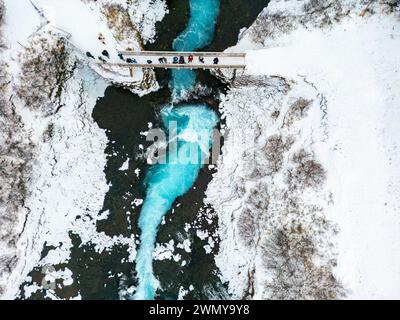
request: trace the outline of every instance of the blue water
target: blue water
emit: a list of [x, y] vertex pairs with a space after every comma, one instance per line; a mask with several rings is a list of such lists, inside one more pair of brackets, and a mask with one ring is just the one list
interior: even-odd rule
[[[135, 298], [140, 299], [153, 299], [158, 284], [153, 274], [152, 264], [154, 247], [158, 228], [164, 216], [172, 206], [176, 198], [186, 193], [194, 183], [211, 146], [212, 140], [212, 131], [218, 120], [216, 114], [205, 105], [186, 105], [175, 108], [165, 108], [162, 112], [162, 118], [164, 126], [169, 126], [171, 121], [177, 121], [177, 129], [174, 133], [169, 132], [169, 139], [174, 140], [179, 136], [176, 152], [171, 152], [173, 156], [169, 156], [166, 164], [159, 164], [151, 167], [146, 177], [147, 188], [145, 201], [140, 214], [139, 225], [141, 232], [141, 245], [137, 255], [136, 264], [136, 269], [139, 280], [139, 284]], [[197, 154], [196, 159], [189, 154]]]
[[[146, 176], [146, 197], [139, 218], [139, 227], [141, 231], [141, 242], [136, 259], [136, 270], [139, 283], [134, 298], [142, 300], [154, 299], [159, 284], [153, 273], [153, 256], [158, 228], [165, 214], [169, 211], [177, 197], [184, 195], [193, 185], [204, 162], [207, 157], [212, 144], [212, 132], [218, 121], [217, 115], [206, 105], [182, 105], [178, 107], [168, 106], [164, 107], [161, 113], [163, 125], [169, 140], [176, 143], [170, 145], [166, 163], [154, 165], [149, 170]], [[210, 44], [213, 40], [216, 22], [219, 11], [219, 0], [190, 0], [191, 15], [186, 29], [175, 40], [173, 44], [174, 50], [185, 51], [194, 51]], [[185, 92], [194, 86], [196, 82], [196, 74], [190, 70], [176, 70], [172, 73], [170, 85], [173, 90], [173, 97], [182, 96]]]
[[[190, 0], [190, 17], [186, 29], [173, 41], [173, 49], [176, 51], [195, 51], [211, 44], [214, 37], [216, 24], [219, 12], [220, 0]], [[183, 97], [186, 92], [193, 88], [196, 82], [196, 73], [192, 70], [179, 70], [173, 69], [171, 76], [170, 86], [173, 92], [173, 97], [178, 98]]]

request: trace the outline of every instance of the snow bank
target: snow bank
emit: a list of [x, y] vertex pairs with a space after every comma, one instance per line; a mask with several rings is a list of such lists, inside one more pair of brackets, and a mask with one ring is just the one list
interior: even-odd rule
[[398, 203], [400, 195], [400, 153], [398, 149], [400, 142], [400, 135], [396, 125], [400, 120], [400, 56], [398, 55], [400, 39], [400, 26], [398, 18], [393, 16], [386, 17], [374, 16], [368, 19], [350, 20], [336, 26], [328, 32], [312, 32], [302, 29], [290, 35], [291, 43], [281, 47], [248, 52], [248, 73], [253, 75], [268, 74], [294, 79], [304, 76], [327, 97], [329, 112], [329, 137], [328, 146], [323, 146], [319, 151], [319, 156], [325, 158], [324, 164], [329, 168], [328, 188], [333, 192], [335, 205], [330, 208], [330, 217], [338, 222], [341, 228], [339, 250], [338, 275], [352, 292], [348, 297], [355, 298], [400, 298], [400, 254], [397, 254], [400, 243], [400, 213]]
[[[37, 144], [34, 170], [29, 187], [29, 197], [26, 201], [24, 207], [18, 215], [25, 216], [25, 222], [18, 241], [18, 255], [20, 259], [7, 280], [7, 289], [4, 298], [14, 298], [18, 292], [19, 286], [26, 276], [39, 261], [44, 244], [53, 245], [60, 249], [54, 261], [46, 261], [54, 264], [62, 262], [68, 259], [70, 242], [68, 234], [77, 215], [91, 214], [95, 217], [102, 206], [102, 200], [108, 189], [103, 172], [106, 161], [104, 151], [107, 141], [104, 131], [98, 128], [91, 118], [91, 111], [97, 98], [105, 90], [105, 83], [87, 89], [90, 94], [82, 103], [78, 94], [79, 90], [79, 81], [75, 79], [69, 88], [70, 92], [67, 105], [55, 116], [43, 119], [39, 116], [27, 111], [23, 106], [18, 110], [22, 117], [26, 128], [30, 133], [30, 139]], [[49, 125], [53, 126], [54, 134], [52, 140], [41, 143], [44, 128]], [[83, 188], [75, 188], [78, 184]]]
[[[323, 117], [312, 116], [311, 109], [294, 135], [296, 140], [308, 137], [301, 144], [311, 149], [327, 172], [325, 187], [315, 194], [304, 194], [300, 196], [307, 203], [318, 203], [327, 218], [339, 227], [339, 234], [332, 238], [334, 250], [321, 251], [323, 258], [337, 260], [337, 267], [333, 269], [335, 277], [344, 287], [347, 298], [391, 299], [400, 298], [400, 236], [399, 232], [400, 220], [399, 200], [400, 196], [400, 137], [397, 127], [400, 117], [400, 62], [399, 49], [400, 27], [398, 10], [378, 1], [366, 6], [360, 1], [328, 1], [331, 5], [318, 11], [317, 16], [337, 16], [339, 10], [329, 11], [336, 5], [341, 4], [341, 10], [351, 8], [350, 12], [344, 16], [340, 10], [340, 21], [327, 26], [310, 26], [317, 18], [304, 11], [305, 1], [272, 1], [264, 12], [265, 17], [279, 13], [281, 25], [271, 18], [279, 28], [268, 33], [258, 32], [259, 24], [255, 23], [243, 36], [237, 47], [229, 49], [235, 51], [249, 48], [247, 59], [247, 84], [239, 83], [221, 106], [230, 130], [218, 171], [208, 190], [208, 199], [219, 214], [222, 238], [221, 249], [217, 259], [223, 278], [229, 282], [231, 292], [239, 298], [254, 290], [253, 297], [266, 297], [270, 291], [271, 271], [261, 259], [260, 243], [250, 252], [243, 251], [243, 240], [239, 235], [239, 214], [243, 206], [241, 192], [233, 182], [247, 165], [242, 158], [251, 148], [249, 142], [230, 142], [244, 127], [248, 129], [245, 136], [252, 140], [256, 130], [264, 140], [274, 131], [274, 124], [268, 130], [262, 129], [268, 121], [264, 108], [275, 108], [281, 115], [287, 100], [292, 97], [292, 89], [282, 96], [282, 89], [273, 93], [271, 82], [262, 84], [262, 76], [273, 76], [295, 84], [299, 92], [315, 89], [314, 100], [319, 102]], [[254, 184], [254, 177], [245, 176], [246, 185]], [[261, 34], [265, 34], [258, 44], [254, 40]], [[260, 89], [251, 89], [251, 81]], [[299, 16], [306, 23], [298, 23]], [[270, 219], [281, 219], [277, 214]], [[254, 50], [264, 46], [269, 49]], [[269, 189], [276, 187], [266, 184]]]
[[[92, 111], [98, 97], [102, 96], [109, 82], [130, 86], [133, 91], [142, 94], [158, 88], [152, 73], [135, 74], [133, 79], [116, 69], [107, 70], [96, 67], [95, 62], [85, 56], [89, 50], [96, 59], [105, 49], [110, 53], [110, 62], [119, 59], [117, 52], [124, 45], [136, 45], [135, 50], [140, 48], [142, 41], [134, 36], [129, 39], [117, 34], [116, 28], [107, 21], [104, 12], [105, 5], [117, 5], [134, 10], [135, 2], [119, 0], [87, 1], [5, 0], [6, 13], [3, 31], [6, 48], [1, 54], [1, 61], [5, 66], [4, 71], [10, 80], [5, 82], [4, 90], [8, 103], [6, 112], [0, 114], [0, 122], [11, 119], [18, 130], [14, 130], [13, 138], [27, 153], [26, 160], [30, 171], [26, 180], [24, 201], [14, 213], [12, 229], [7, 228], [12, 239], [2, 237], [0, 244], [2, 251], [0, 262], [0, 297], [12, 299], [18, 296], [20, 286], [26, 279], [28, 273], [35, 267], [60, 264], [69, 260], [71, 243], [68, 233], [73, 232], [79, 235], [83, 243], [92, 243], [99, 252], [116, 245], [129, 245], [130, 261], [134, 261], [136, 253], [134, 239], [121, 237], [112, 238], [96, 231], [96, 222], [105, 216], [99, 215], [108, 186], [103, 172], [106, 162], [104, 150], [108, 141], [105, 132], [99, 128], [92, 118]], [[59, 98], [61, 102], [56, 111], [48, 114], [28, 107], [13, 91], [21, 82], [21, 53], [27, 54], [34, 40], [58, 38], [62, 37], [69, 40], [68, 58], [76, 61], [78, 66], [62, 85], [63, 89]], [[137, 10], [133, 25], [139, 24], [146, 34], [146, 41], [150, 41], [155, 22], [161, 19], [165, 10], [164, 1], [141, 1], [141, 8], [148, 9], [149, 17]], [[43, 260], [41, 254], [45, 244], [54, 247]], [[66, 270], [60, 277], [71, 285], [71, 275]], [[9, 204], [1, 203], [0, 210], [1, 215]], [[34, 292], [41, 288], [29, 287], [26, 292]], [[0, 160], [10, 160], [7, 155], [0, 154]], [[54, 292], [49, 291], [50, 298], [57, 298]], [[5, 129], [1, 127], [1, 138]], [[156, 11], [150, 19], [152, 10]], [[98, 39], [102, 33], [102, 42]], [[10, 258], [10, 263], [3, 265]]]

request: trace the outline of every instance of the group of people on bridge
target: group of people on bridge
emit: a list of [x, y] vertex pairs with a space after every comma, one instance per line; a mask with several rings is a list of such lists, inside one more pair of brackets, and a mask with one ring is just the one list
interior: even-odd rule
[[[184, 64], [189, 63], [189, 64], [193, 63], [194, 59], [194, 57], [193, 55], [189, 55], [186, 63], [185, 57], [181, 55], [182, 56], [174, 56], [172, 60], [172, 63], [175, 64]], [[167, 64], [168, 62], [167, 58], [163, 57], [159, 58], [159, 63], [162, 64]], [[205, 61], [204, 56], [199, 56], [198, 59], [199, 62], [203, 64], [205, 63]], [[213, 64], [217, 65], [219, 62], [219, 58], [217, 57], [215, 57], [213, 61]]]
[[[187, 58], [187, 62], [185, 58], [185, 57], [181, 55], [182, 56], [176, 56], [172, 57], [172, 64], [184, 64], [188, 63], [190, 64], [194, 62], [194, 56], [190, 54]], [[159, 64], [168, 64], [169, 62], [167, 58], [165, 57], [161, 57], [157, 60]], [[133, 58], [127, 58], [126, 61], [128, 63], [137, 64], [137, 60]], [[203, 56], [198, 56], [198, 61], [203, 64], [205, 63], [205, 60]], [[219, 59], [220, 58], [216, 57], [212, 60], [214, 65], [218, 65], [219, 63]], [[147, 64], [151, 65], [154, 62], [151, 60], [146, 60]], [[119, 58], [123, 59], [123, 57], [121, 53]]]
[[[182, 56], [176, 56], [172, 57], [172, 64], [187, 64], [185, 63], [192, 64], [194, 61], [194, 56], [190, 54], [187, 58], [187, 62], [185, 58], [185, 57], [181, 55]], [[136, 59], [132, 58], [127, 58], [125, 59], [122, 53], [119, 53], [118, 55], [120, 59], [125, 61], [130, 64], [136, 64], [138, 63]], [[110, 56], [106, 49], [102, 53], [103, 57], [99, 56], [98, 59], [103, 63], [107, 63], [106, 59], [104, 58], [110, 59]], [[168, 64], [169, 62], [167, 58], [165, 57], [160, 57], [158, 60], [159, 64]], [[199, 63], [204, 64], [205, 64], [205, 60], [204, 56], [200, 55], [198, 58]], [[218, 65], [219, 63], [219, 59], [220, 58], [216, 57], [212, 60], [214, 65]], [[90, 58], [95, 59], [95, 58], [89, 51], [85, 54]], [[151, 65], [154, 62], [151, 60], [147, 60], [147, 64]]]

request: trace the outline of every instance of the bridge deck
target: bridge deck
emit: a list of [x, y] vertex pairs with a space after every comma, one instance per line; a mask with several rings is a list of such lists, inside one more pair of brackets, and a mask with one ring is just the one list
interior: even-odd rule
[[[174, 68], [179, 69], [218, 69], [222, 68], [245, 69], [245, 60], [246, 54], [242, 53], [208, 52], [179, 52], [167, 51], [169, 52], [147, 51], [138, 52], [132, 51], [122, 51], [120, 53], [123, 59], [121, 63], [113, 64], [120, 67], [135, 68], [161, 68], [170, 69]], [[179, 58], [183, 56], [185, 63], [174, 63], [174, 57]], [[189, 63], [189, 56], [193, 56], [193, 61]], [[218, 64], [213, 63], [215, 58], [218, 58]]]

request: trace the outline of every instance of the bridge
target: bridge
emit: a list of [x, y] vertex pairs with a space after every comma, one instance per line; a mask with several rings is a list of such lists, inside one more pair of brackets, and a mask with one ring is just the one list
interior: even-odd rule
[[175, 69], [244, 69], [246, 66], [245, 62], [246, 54], [244, 53], [209, 52], [184, 52], [162, 51], [122, 51], [118, 53], [122, 63], [110, 64], [120, 67], [125, 67], [130, 69], [132, 74], [132, 68], [152, 68]]

